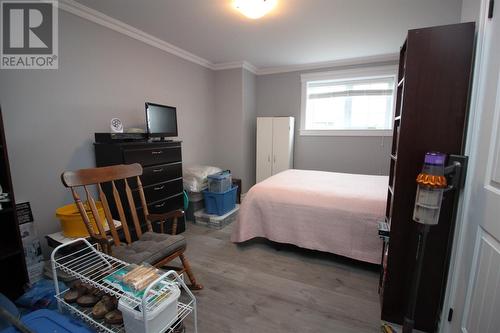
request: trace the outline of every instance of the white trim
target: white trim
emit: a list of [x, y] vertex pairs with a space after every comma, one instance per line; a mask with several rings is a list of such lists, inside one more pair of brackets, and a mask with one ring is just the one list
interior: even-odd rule
[[164, 41], [119, 20], [113, 18], [89, 7], [83, 5], [73, 0], [59, 0], [59, 8], [67, 12], [88, 20], [123, 34], [152, 46], [189, 61], [210, 69], [214, 69], [214, 64], [211, 62], [205, 59], [187, 51]]
[[253, 74], [257, 74], [258, 73], [258, 69], [250, 63], [246, 61], [236, 61], [234, 62], [230, 62], [214, 64], [212, 67], [213, 70], [223, 70], [240, 68], [245, 69], [253, 73]]
[[[500, 113], [498, 110], [494, 110], [493, 123], [489, 149], [488, 158], [484, 181], [486, 185], [485, 189], [493, 192], [498, 195], [499, 191], [498, 187], [493, 186], [496, 182], [498, 185], [498, 179], [495, 178], [494, 171], [498, 168], [499, 164], [498, 156], [497, 152], [499, 148], [499, 144], [498, 140], [499, 136], [498, 128], [500, 117]], [[497, 88], [495, 99], [495, 105], [500, 105], [500, 85]], [[497, 78], [497, 82], [500, 82], [500, 72]]]
[[[397, 76], [398, 66], [392, 65], [387, 66], [376, 66], [334, 71], [300, 74], [301, 84], [301, 100], [300, 121], [299, 134], [302, 136], [371, 136], [375, 137], [386, 136], [391, 136], [393, 132], [392, 129], [369, 129], [357, 130], [353, 129], [341, 130], [309, 130], [305, 127], [307, 96], [307, 83], [311, 81], [340, 81], [354, 78], [359, 79], [383, 77], [393, 76], [395, 83], [395, 89], [397, 84]], [[393, 105], [395, 105], [395, 98], [393, 98]]]
[[[447, 315], [447, 309], [454, 307], [458, 285], [459, 274], [462, 266], [469, 263], [462, 262], [463, 252], [465, 248], [467, 225], [467, 221], [469, 214], [469, 204], [471, 200], [472, 192], [472, 180], [476, 167], [475, 158], [477, 154], [477, 149], [479, 137], [479, 128], [481, 115], [482, 111], [479, 107], [479, 92], [482, 90], [480, 86], [483, 80], [484, 73], [484, 32], [486, 20], [486, 9], [488, 5], [488, 0], [481, 0], [479, 23], [477, 24], [476, 47], [475, 53], [473, 58], [475, 62], [473, 71], [472, 86], [470, 97], [469, 116], [466, 141], [465, 155], [469, 156], [469, 166], [467, 171], [466, 180], [462, 197], [459, 202], [457, 209], [457, 217], [451, 254], [450, 263], [444, 302], [438, 332], [443, 333], [455, 333], [450, 331], [452, 325], [442, 317]], [[462, 332], [467, 332], [464, 326], [460, 323]], [[455, 313], [454, 316], [456, 318], [464, 314]], [[468, 284], [470, 284], [471, 277], [470, 275]]]
[[243, 68], [246, 69], [256, 75], [257, 75], [258, 71], [257, 67], [256, 67], [250, 63], [246, 61], [243, 61]]
[[243, 66], [243, 62], [241, 61], [235, 61], [233, 62], [229, 62], [214, 64], [213, 69], [216, 70], [222, 70], [233, 69], [242, 68]]
[[372, 78], [392, 76], [396, 77], [398, 68], [397, 66], [372, 66], [374, 67], [359, 68], [343, 70], [339, 70], [324, 72], [310, 73], [300, 74], [301, 82], [314, 81], [320, 81], [324, 80], [333, 81], [356, 78], [357, 79]]
[[300, 129], [298, 133], [302, 136], [351, 136], [374, 137], [389, 137], [393, 135], [393, 131], [391, 130], [374, 129], [372, 130], [368, 129], [364, 130], [308, 130]]
[[257, 73], [259, 75], [264, 75], [282, 73], [288, 72], [301, 71], [325, 68], [332, 67], [343, 67], [359, 65], [363, 65], [380, 63], [389, 62], [398, 62], [399, 58], [399, 54], [392, 53], [381, 55], [371, 56], [337, 60], [304, 64], [270, 67], [264, 67], [258, 68]]

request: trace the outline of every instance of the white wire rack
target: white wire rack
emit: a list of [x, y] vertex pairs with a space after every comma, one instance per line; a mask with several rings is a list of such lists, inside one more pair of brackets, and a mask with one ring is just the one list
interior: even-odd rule
[[109, 325], [100, 320], [95, 320], [91, 315], [92, 310], [64, 302], [64, 293], [68, 290], [60, 291], [57, 276], [58, 269], [94, 287], [127, 303], [132, 308], [137, 308], [142, 314], [147, 333], [147, 314], [160, 306], [168, 292], [173, 288], [179, 287], [184, 293], [182, 300], [178, 302], [177, 317], [165, 324], [163, 332], [173, 332], [175, 328], [179, 326], [186, 317], [192, 313], [194, 318], [194, 331], [197, 333], [197, 323], [196, 300], [192, 293], [185, 284], [183, 280], [175, 271], [171, 270], [163, 274], [146, 288], [142, 297], [138, 297], [108, 282], [106, 278], [121, 269], [126, 268], [129, 264], [99, 251], [85, 239], [82, 238], [57, 246], [51, 255], [51, 260], [57, 298], [60, 312], [65, 310], [82, 319], [98, 331], [114, 333], [125, 332], [126, 328], [122, 325]]
[[123, 324], [119, 325], [110, 325], [104, 322], [104, 320], [97, 320], [92, 317], [92, 308], [85, 308], [66, 303], [63, 297], [67, 290], [55, 296], [62, 310], [70, 313], [86, 322], [90, 326], [98, 331], [103, 332], [124, 333], [125, 329]]

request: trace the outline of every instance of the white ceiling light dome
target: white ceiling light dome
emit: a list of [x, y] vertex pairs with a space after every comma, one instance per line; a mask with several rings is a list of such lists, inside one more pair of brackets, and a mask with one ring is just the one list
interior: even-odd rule
[[251, 19], [257, 19], [262, 17], [271, 11], [277, 4], [277, 0], [234, 0], [234, 7], [244, 15]]

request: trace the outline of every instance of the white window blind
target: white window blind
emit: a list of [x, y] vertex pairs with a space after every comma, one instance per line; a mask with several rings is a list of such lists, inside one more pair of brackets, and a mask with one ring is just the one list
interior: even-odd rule
[[335, 131], [365, 131], [390, 131], [392, 127], [392, 120], [395, 84], [395, 76], [392, 74], [387, 76], [367, 77], [363, 75], [340, 79], [303, 80], [303, 96], [302, 125], [302, 131], [326, 132], [335, 135]]

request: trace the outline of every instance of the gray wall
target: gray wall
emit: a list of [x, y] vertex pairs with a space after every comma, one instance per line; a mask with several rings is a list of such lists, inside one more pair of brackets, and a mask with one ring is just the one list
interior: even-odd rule
[[233, 172], [233, 177], [242, 178], [244, 174], [243, 161], [243, 137], [242, 133], [243, 115], [242, 111], [243, 101], [243, 90], [242, 69], [219, 70], [215, 74], [215, 106], [216, 122], [213, 129], [215, 136], [215, 145], [217, 148], [215, 152], [216, 165], [224, 169], [229, 169]]
[[464, 22], [468, 22], [473, 21], [478, 22], [480, 13], [481, 0], [463, 0], [462, 2], [461, 17], [461, 21]]
[[243, 145], [242, 149], [244, 152], [244, 174], [243, 178], [244, 182], [242, 186], [245, 193], [249, 188], [255, 184], [256, 160], [256, 117], [257, 113], [256, 100], [257, 96], [256, 95], [256, 76], [252, 73], [246, 70], [243, 70]]
[[[307, 169], [338, 172], [387, 175], [389, 171], [389, 158], [391, 143], [391, 137], [352, 137], [330, 136], [303, 136], [299, 135], [300, 121], [301, 95], [301, 87], [300, 74], [318, 71], [329, 71], [337, 69], [347, 69], [352, 67], [327, 68], [311, 71], [301, 71], [257, 76], [257, 116], [294, 116], [296, 121], [294, 160], [294, 167], [298, 169]], [[372, 64], [370, 65], [395, 65], [396, 62]]]
[[216, 148], [215, 153], [216, 165], [224, 169], [231, 169], [233, 177], [242, 179], [242, 189], [245, 193], [255, 182], [255, 134], [256, 112], [256, 76], [243, 68], [217, 71], [215, 75], [215, 95], [216, 123], [214, 127]]
[[58, 70], [2, 70], [0, 78], [0, 99], [5, 123], [15, 194], [18, 202], [30, 200], [40, 235], [57, 231], [60, 227], [54, 215], [55, 208], [72, 201], [68, 191], [61, 183], [59, 176], [65, 170], [94, 166], [93, 132], [109, 132], [109, 122], [112, 117], [120, 117], [127, 127], [145, 127], [144, 100], [178, 106], [179, 129], [180, 137], [183, 141], [183, 152], [185, 164], [198, 163], [213, 163], [214, 135], [213, 127], [215, 114], [214, 87], [215, 78], [213, 71], [173, 56], [116, 32], [60, 10], [60, 65]]

